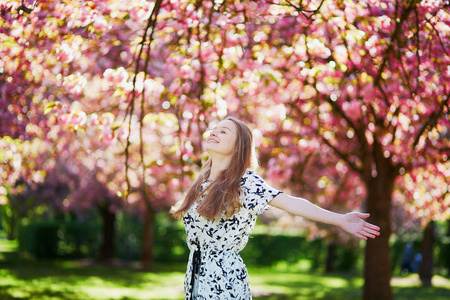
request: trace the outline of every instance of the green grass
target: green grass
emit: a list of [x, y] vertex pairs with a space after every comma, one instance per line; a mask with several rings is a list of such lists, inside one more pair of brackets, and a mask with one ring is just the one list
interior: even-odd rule
[[[252, 290], [257, 299], [318, 299], [337, 300], [362, 299], [362, 287], [364, 283], [363, 278], [347, 273], [338, 273], [330, 274], [310, 273], [303, 270], [295, 270], [295, 268], [288, 270], [273, 268], [249, 268]], [[395, 300], [412, 299], [416, 300], [423, 299], [441, 300], [450, 299], [450, 280], [440, 276], [434, 276], [433, 281], [434, 287], [430, 288], [421, 287], [419, 278], [417, 274], [412, 274], [404, 277], [392, 279], [393, 292]]]
[[[156, 265], [153, 272], [142, 272], [136, 266], [128, 265], [105, 265], [93, 264], [89, 261], [38, 261], [21, 258], [16, 251], [16, 243], [0, 239], [0, 299], [5, 300], [29, 299], [36, 300], [46, 299], [57, 300], [85, 300], [116, 299], [120, 300], [143, 299], [184, 299], [183, 292], [183, 283], [185, 264]], [[250, 280], [255, 299], [324, 299], [337, 300], [360, 299], [363, 280], [358, 276], [347, 273], [325, 274], [307, 272], [308, 263], [304, 261], [292, 266], [284, 264], [269, 268], [249, 267]], [[421, 287], [417, 274], [404, 277], [394, 278], [392, 282], [395, 299], [430, 299], [437, 300], [450, 299], [450, 280], [439, 276], [433, 277], [434, 287], [430, 288]]]

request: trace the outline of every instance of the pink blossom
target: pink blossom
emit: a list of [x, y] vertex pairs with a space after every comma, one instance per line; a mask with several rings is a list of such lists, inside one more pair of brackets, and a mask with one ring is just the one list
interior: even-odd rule
[[346, 64], [348, 63], [348, 53], [346, 47], [343, 45], [336, 45], [334, 48], [334, 56], [337, 62], [345, 65]]
[[103, 74], [104, 78], [111, 83], [114, 84], [122, 83], [128, 79], [128, 73], [123, 67], [119, 67], [119, 68], [115, 70], [113, 69], [106, 69]]
[[117, 137], [123, 139], [127, 138], [128, 132], [124, 127], [125, 126], [120, 126], [117, 130]]
[[236, 24], [244, 23], [245, 19], [243, 15], [242, 14], [238, 14], [240, 15], [233, 16], [230, 20], [231, 23]]
[[229, 30], [231, 27], [230, 20], [226, 15], [220, 14], [216, 21], [217, 26], [222, 29], [225, 30]]
[[94, 114], [89, 115], [88, 120], [88, 126], [91, 127], [96, 127], [100, 124], [99, 123], [98, 115], [94, 113]]
[[144, 81], [145, 93], [146, 95], [150, 97], [158, 100], [161, 94], [164, 90], [164, 86], [159, 82], [152, 79], [147, 79]]
[[68, 76], [64, 77], [63, 84], [63, 86], [67, 87], [68, 91], [73, 94], [73, 95], [78, 96], [82, 95], [85, 87], [87, 83], [87, 81], [85, 77], [79, 73], [75, 73], [77, 74], [72, 74]]
[[253, 19], [265, 13], [269, 7], [269, 4], [265, 2], [250, 0], [244, 0], [243, 4], [246, 10], [246, 13], [250, 19]]
[[129, 12], [132, 19], [135, 21], [139, 22], [144, 20], [147, 19], [148, 15], [148, 11], [138, 6], [134, 6]]
[[342, 105], [342, 109], [347, 113], [345, 114], [351, 118], [351, 119], [356, 120], [361, 118], [361, 108], [360, 104], [358, 100], [353, 100], [349, 102], [344, 102]]
[[314, 152], [319, 148], [319, 144], [315, 141], [311, 140], [301, 139], [298, 141], [298, 145], [299, 147], [301, 152], [306, 153], [310, 153]]
[[114, 115], [111, 113], [105, 113], [102, 115], [101, 122], [102, 126], [105, 128], [111, 127], [111, 126], [113, 123], [114, 119]]
[[194, 74], [194, 72], [192, 68], [188, 65], [183, 65], [180, 69], [180, 76], [181, 76], [185, 79], [189, 79], [193, 78]]
[[84, 125], [86, 121], [86, 114], [83, 112], [73, 112], [75, 113], [65, 114], [60, 116], [59, 119], [63, 125], [76, 126]]
[[58, 48], [56, 50], [56, 56], [59, 61], [66, 63], [70, 63], [74, 58], [74, 52], [72, 48], [66, 43], [62, 43], [62, 45]]
[[111, 128], [105, 127], [103, 127], [100, 138], [101, 138], [102, 142], [106, 145], [110, 145], [114, 139], [115, 138], [114, 133], [114, 132]]
[[241, 2], [235, 2], [234, 4], [235, 10], [240, 11], [241, 11], [246, 7], [244, 6], [245, 4]]
[[95, 15], [93, 25], [96, 30], [100, 31], [104, 31], [110, 29], [111, 29], [111, 24], [110, 26], [104, 17], [96, 16]]

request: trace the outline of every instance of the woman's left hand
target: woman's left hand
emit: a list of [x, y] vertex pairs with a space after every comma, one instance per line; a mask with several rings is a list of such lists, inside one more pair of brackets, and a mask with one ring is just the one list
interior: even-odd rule
[[368, 237], [374, 239], [375, 237], [380, 235], [380, 228], [377, 226], [367, 222], [366, 222], [360, 218], [367, 218], [371, 215], [368, 213], [352, 212], [345, 214], [339, 223], [340, 227], [347, 232], [357, 237], [362, 239], [367, 240]]

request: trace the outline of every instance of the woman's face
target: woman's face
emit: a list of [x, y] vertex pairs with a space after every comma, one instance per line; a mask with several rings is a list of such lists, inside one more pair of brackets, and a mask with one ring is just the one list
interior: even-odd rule
[[209, 153], [214, 152], [226, 156], [232, 155], [235, 151], [235, 147], [237, 138], [237, 130], [236, 126], [233, 121], [229, 120], [225, 120], [218, 123], [216, 127], [212, 129], [209, 136], [206, 140], [206, 149]]

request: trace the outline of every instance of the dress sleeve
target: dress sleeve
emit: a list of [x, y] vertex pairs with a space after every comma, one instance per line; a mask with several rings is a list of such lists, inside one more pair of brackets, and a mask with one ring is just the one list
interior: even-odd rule
[[242, 179], [241, 186], [244, 193], [245, 197], [243, 204], [244, 207], [250, 210], [252, 210], [259, 214], [263, 213], [268, 208], [268, 203], [274, 198], [282, 192], [282, 191], [272, 187], [265, 182], [261, 177], [252, 171], [248, 171]]

